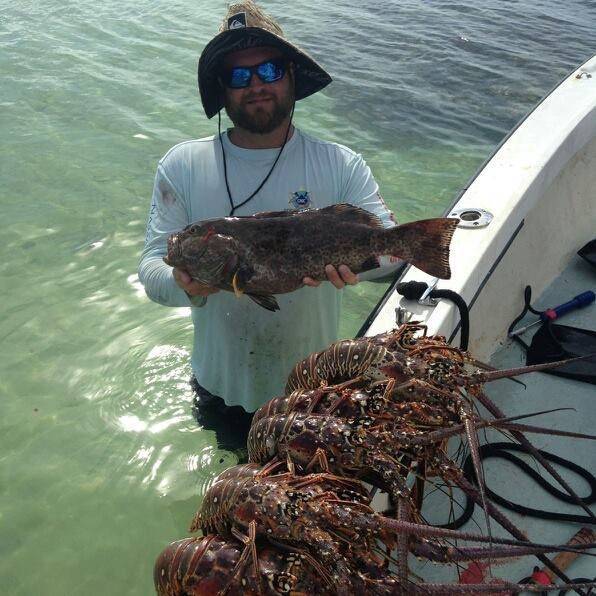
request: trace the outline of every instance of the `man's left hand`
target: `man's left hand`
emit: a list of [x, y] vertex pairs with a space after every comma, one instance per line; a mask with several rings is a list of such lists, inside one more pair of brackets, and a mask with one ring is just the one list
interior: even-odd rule
[[[336, 269], [333, 265], [329, 264], [324, 268], [328, 279], [337, 289], [341, 289], [348, 285], [356, 285], [359, 281], [358, 276], [351, 271], [346, 265], [341, 265]], [[308, 286], [315, 287], [319, 286], [321, 282], [308, 277], [304, 277], [303, 283]]]

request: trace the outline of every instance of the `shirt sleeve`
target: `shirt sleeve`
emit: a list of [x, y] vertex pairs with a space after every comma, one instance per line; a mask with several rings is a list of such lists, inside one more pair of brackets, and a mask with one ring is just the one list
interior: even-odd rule
[[[367, 210], [379, 217], [385, 228], [395, 227], [397, 223], [393, 214], [388, 208], [379, 191], [379, 187], [369, 167], [360, 154], [352, 154], [351, 159], [346, 163], [342, 197], [343, 202], [349, 203]], [[391, 262], [384, 263], [378, 268], [363, 272], [358, 275], [360, 281], [372, 280], [378, 278], [386, 277], [395, 271], [402, 262], [398, 259], [392, 258]]]
[[189, 210], [182, 193], [178, 191], [166, 173], [161, 161], [156, 173], [151, 204], [146, 232], [145, 244], [141, 256], [138, 273], [139, 279], [144, 286], [147, 296], [152, 300], [163, 305], [178, 307], [195, 305], [190, 298], [176, 283], [173, 277], [173, 268], [164, 262], [163, 258], [167, 253], [167, 240], [169, 235], [182, 229], [190, 223]]

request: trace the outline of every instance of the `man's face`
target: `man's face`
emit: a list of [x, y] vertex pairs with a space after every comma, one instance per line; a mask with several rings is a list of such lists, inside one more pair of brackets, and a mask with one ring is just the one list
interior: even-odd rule
[[[229, 117], [236, 126], [257, 134], [267, 134], [279, 127], [290, 114], [294, 101], [294, 82], [288, 65], [285, 76], [279, 80], [272, 83], [263, 83], [257, 75], [253, 74], [249, 86], [245, 88], [235, 89], [225, 88], [225, 108]], [[267, 47], [259, 47], [231, 53], [224, 58], [223, 69], [240, 66], [255, 66], [270, 59], [279, 58], [284, 56], [278, 49]]]

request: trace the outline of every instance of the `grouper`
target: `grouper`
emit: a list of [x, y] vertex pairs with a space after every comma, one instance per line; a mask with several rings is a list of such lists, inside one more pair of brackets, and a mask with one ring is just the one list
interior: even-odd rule
[[217, 218], [196, 222], [169, 237], [165, 263], [184, 270], [197, 282], [224, 290], [233, 291], [238, 295], [245, 294], [261, 306], [273, 311], [280, 309], [273, 295], [291, 292], [303, 286], [303, 279], [326, 280], [325, 265], [331, 264], [337, 267], [342, 264], [348, 266], [355, 274], [379, 267], [379, 257], [390, 256], [399, 258], [438, 278], [450, 279], [449, 246], [459, 219], [437, 218], [416, 221], [390, 228], [384, 228], [380, 219], [375, 215], [361, 208], [345, 203], [312, 210], [263, 212], [250, 216]]

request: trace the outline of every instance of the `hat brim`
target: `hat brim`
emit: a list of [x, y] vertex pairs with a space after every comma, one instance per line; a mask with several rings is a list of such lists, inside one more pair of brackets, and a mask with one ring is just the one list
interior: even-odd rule
[[223, 99], [218, 80], [222, 60], [228, 53], [254, 47], [270, 46], [277, 48], [294, 63], [295, 89], [295, 99], [299, 100], [311, 95], [327, 86], [332, 80], [331, 76], [313, 59], [304, 51], [273, 33], [264, 29], [256, 27], [247, 27], [238, 29], [223, 31], [210, 41], [204, 49], [200, 57], [198, 65], [198, 84], [203, 107], [208, 118], [212, 118], [223, 106]]

